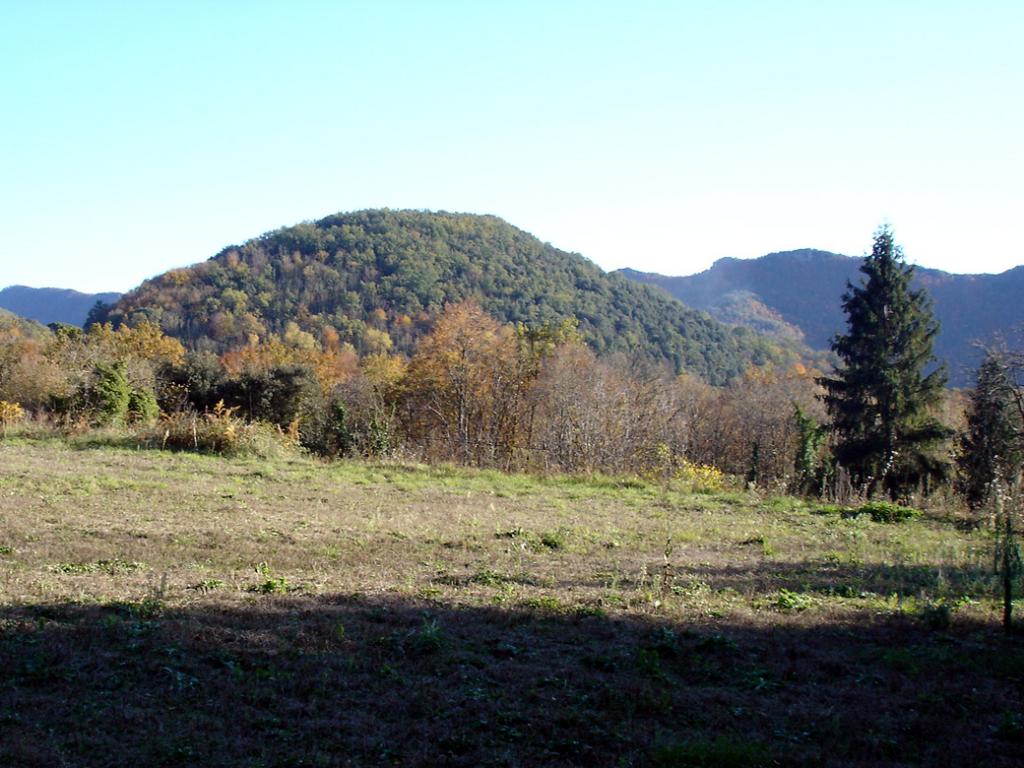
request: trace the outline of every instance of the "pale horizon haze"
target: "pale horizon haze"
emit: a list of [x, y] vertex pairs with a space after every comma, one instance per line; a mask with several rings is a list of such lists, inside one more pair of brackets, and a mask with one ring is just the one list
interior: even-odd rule
[[1016, 2], [493, 2], [0, 2], [0, 285], [56, 286], [86, 291], [124, 291], [167, 269], [202, 261], [222, 249], [273, 229], [341, 211], [388, 207], [494, 214], [560, 248], [581, 253], [607, 270], [626, 267], [672, 275], [698, 273], [720, 257], [751, 257], [808, 246], [857, 256], [870, 249], [873, 230], [889, 222], [910, 262], [954, 272], [1000, 272], [1024, 262], [1024, 3]]

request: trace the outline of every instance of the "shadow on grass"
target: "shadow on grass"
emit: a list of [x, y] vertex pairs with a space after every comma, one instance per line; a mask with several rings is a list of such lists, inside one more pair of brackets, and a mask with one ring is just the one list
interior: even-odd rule
[[740, 565], [705, 568], [685, 566], [675, 572], [682, 578], [704, 579], [713, 589], [731, 588], [743, 593], [754, 591], [762, 593], [780, 589], [853, 597], [862, 594], [911, 596], [923, 593], [932, 598], [983, 597], [993, 595], [996, 579], [991, 568], [958, 566], [945, 568], [932, 565], [904, 564], [858, 564], [811, 561], [790, 562], [767, 560], [759, 564], [744, 563]]
[[[767, 559], [759, 563], [743, 562], [733, 566], [673, 564], [671, 570], [672, 581], [682, 588], [698, 584], [716, 591], [731, 589], [743, 594], [763, 594], [782, 589], [842, 597], [897, 595], [901, 597], [922, 595], [930, 599], [983, 598], [998, 594], [998, 581], [991, 568], [965, 566], [951, 567], [911, 564], [861, 564], [839, 563], [818, 560], [790, 562]], [[606, 586], [613, 577], [618, 588], [628, 590], [641, 587], [636, 577], [626, 574], [606, 574], [601, 577], [581, 580], [555, 580], [553, 585], [561, 589], [580, 587], [594, 589]], [[647, 580], [664, 572], [663, 562], [652, 558], [645, 573]]]
[[770, 628], [725, 623], [682, 625], [657, 620], [578, 617], [523, 610], [455, 606], [400, 598], [265, 596], [241, 604], [212, 592], [185, 608], [165, 608], [156, 601], [103, 605], [55, 604], [0, 609], [0, 766], [363, 766], [503, 766], [962, 765], [975, 760], [990, 766], [1019, 765], [1024, 758], [1024, 647], [987, 627], [959, 624], [939, 634], [909, 620], [826, 627], [779, 621]]

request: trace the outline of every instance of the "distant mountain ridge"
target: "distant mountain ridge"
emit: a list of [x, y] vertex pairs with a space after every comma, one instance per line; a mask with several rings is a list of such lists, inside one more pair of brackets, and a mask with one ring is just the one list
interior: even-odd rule
[[112, 303], [120, 297], [120, 293], [113, 292], [90, 294], [69, 289], [53, 288], [35, 288], [19, 285], [13, 285], [0, 290], [0, 307], [22, 317], [46, 324], [54, 322], [80, 326], [85, 322], [89, 312], [97, 302]]
[[[848, 282], [859, 284], [862, 259], [811, 248], [769, 254], [755, 259], [724, 258], [715, 262], [708, 270], [691, 276], [674, 277], [625, 269], [619, 273], [632, 280], [661, 287], [676, 298], [723, 321], [743, 325], [780, 338], [798, 336], [814, 349], [827, 349], [832, 336], [846, 327], [840, 301]], [[948, 363], [951, 385], [969, 385], [982, 355], [977, 345], [993, 344], [1000, 336], [1010, 342], [1024, 325], [1024, 265], [999, 274], [955, 274], [923, 267], [915, 267], [914, 286], [925, 288], [933, 300], [935, 313], [941, 327], [935, 345], [936, 356]]]
[[379, 209], [339, 214], [274, 231], [224, 250], [205, 262], [163, 273], [121, 297], [105, 317], [117, 323], [152, 320], [193, 348], [218, 352], [273, 335], [298, 342], [304, 334], [349, 342], [362, 354], [391, 350], [409, 353], [445, 305], [472, 298], [501, 322], [537, 325], [576, 317], [583, 338], [600, 354], [621, 353], [669, 363], [675, 370], [694, 372], [712, 383], [724, 383], [753, 364], [799, 359], [795, 350], [740, 327], [726, 325], [655, 290], [606, 272], [580, 255], [557, 249], [495, 216], [420, 211]]

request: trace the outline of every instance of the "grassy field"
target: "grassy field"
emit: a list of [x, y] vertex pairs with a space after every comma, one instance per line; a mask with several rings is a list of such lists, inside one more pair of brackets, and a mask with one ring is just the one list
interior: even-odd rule
[[263, 461], [68, 445], [58, 440], [0, 442], [0, 766], [486, 766], [1019, 765], [1024, 761], [1024, 645], [999, 631], [989, 536], [937, 513], [897, 525], [847, 517], [809, 502], [741, 493], [696, 494], [637, 481], [545, 479], [443, 468], [361, 463], [324, 464], [301, 457]]

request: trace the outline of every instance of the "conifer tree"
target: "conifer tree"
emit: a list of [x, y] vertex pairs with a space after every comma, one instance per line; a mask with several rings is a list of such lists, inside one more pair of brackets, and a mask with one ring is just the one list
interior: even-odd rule
[[999, 479], [1008, 482], [1013, 481], [1020, 467], [1022, 456], [1021, 417], [1014, 398], [1014, 382], [1004, 355], [989, 350], [978, 369], [976, 385], [971, 394], [967, 410], [967, 428], [959, 435], [957, 464], [960, 471], [960, 488], [972, 510], [981, 507], [988, 499], [994, 483]]
[[872, 251], [860, 269], [865, 276], [858, 287], [848, 282], [842, 305], [847, 317], [847, 333], [835, 336], [831, 346], [842, 362], [833, 375], [819, 380], [826, 390], [824, 400], [831, 419], [836, 462], [848, 470], [852, 479], [870, 496], [881, 490], [897, 500], [922, 484], [926, 491], [931, 480], [946, 478], [949, 464], [932, 450], [952, 433], [934, 418], [947, 379], [944, 365], [925, 373], [935, 360], [931, 349], [939, 326], [932, 316], [931, 302], [924, 291], [910, 289], [913, 268], [904, 263], [902, 249], [895, 244], [891, 230], [885, 226], [876, 233]]

